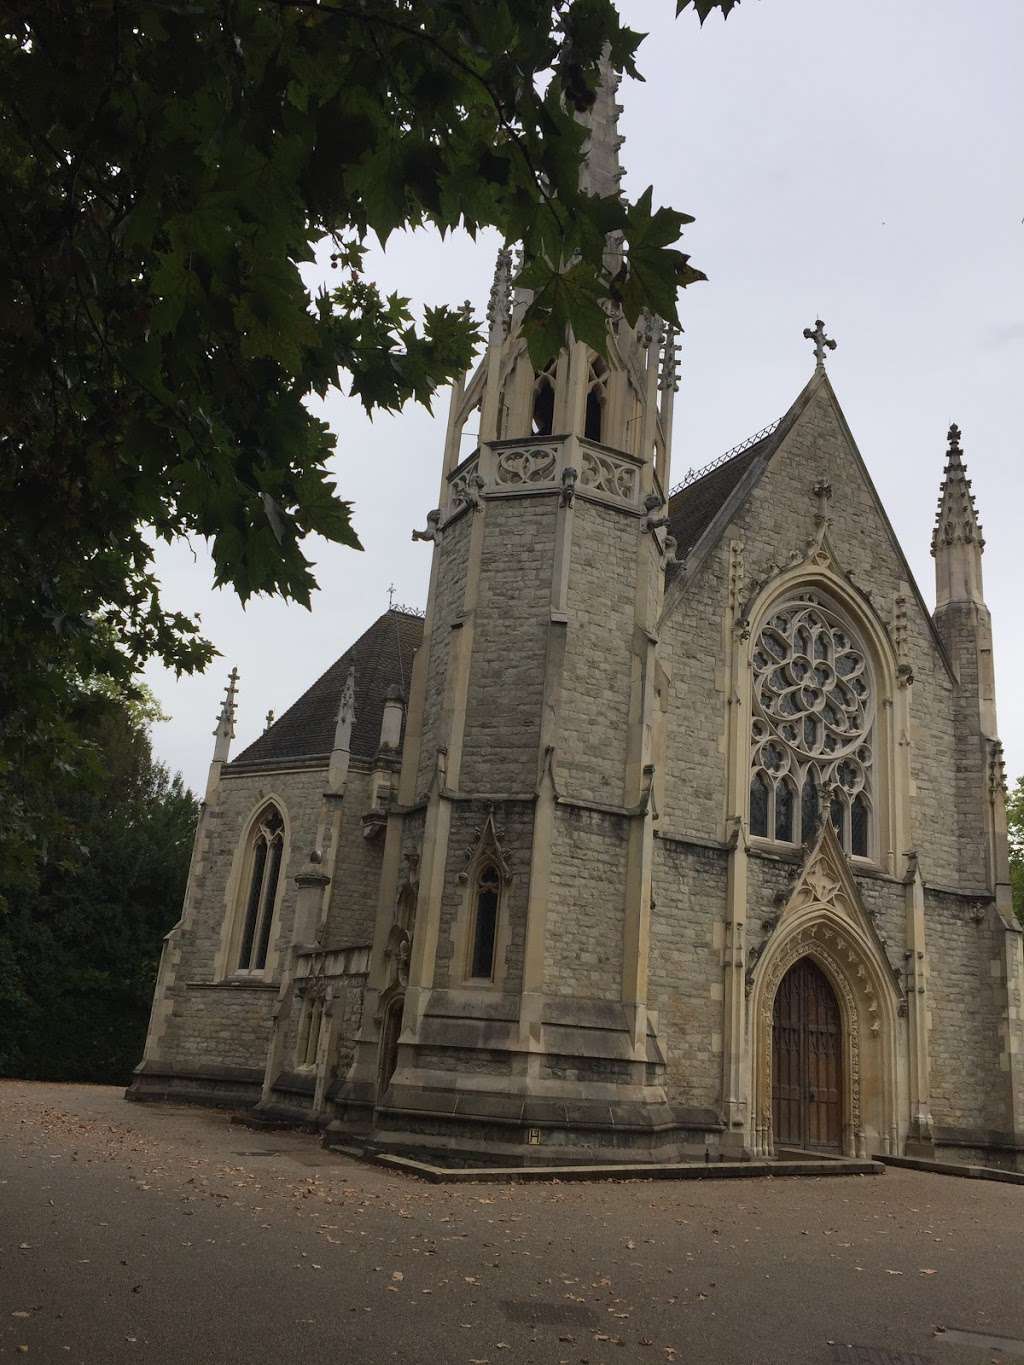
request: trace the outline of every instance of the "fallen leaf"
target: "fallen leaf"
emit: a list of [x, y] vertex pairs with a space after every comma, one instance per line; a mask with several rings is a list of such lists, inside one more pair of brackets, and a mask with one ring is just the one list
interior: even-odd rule
[[393, 1281], [400, 1282], [404, 1280], [404, 1273], [397, 1270], [393, 1271], [391, 1277]]

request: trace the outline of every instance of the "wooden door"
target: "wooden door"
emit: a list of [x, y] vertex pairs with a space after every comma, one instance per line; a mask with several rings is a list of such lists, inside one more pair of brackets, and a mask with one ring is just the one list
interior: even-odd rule
[[810, 958], [802, 958], [785, 975], [776, 994], [773, 1017], [772, 1100], [773, 1133], [775, 1145], [840, 1150], [842, 1134], [842, 1110], [841, 1015], [836, 997], [826, 977]]

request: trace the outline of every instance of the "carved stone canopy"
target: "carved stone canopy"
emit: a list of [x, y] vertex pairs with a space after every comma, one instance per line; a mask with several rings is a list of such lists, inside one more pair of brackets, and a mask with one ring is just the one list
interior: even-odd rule
[[464, 851], [465, 867], [458, 875], [459, 882], [464, 884], [468, 881], [470, 869], [484, 860], [492, 862], [497, 869], [502, 881], [512, 881], [513, 874], [504, 851], [494, 817], [494, 805], [490, 804], [484, 822], [474, 830], [474, 838]]

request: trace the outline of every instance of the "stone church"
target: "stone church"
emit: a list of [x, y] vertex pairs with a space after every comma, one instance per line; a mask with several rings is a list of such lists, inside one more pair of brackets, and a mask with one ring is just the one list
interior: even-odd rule
[[[216, 1102], [322, 1128], [327, 1141], [494, 1163], [766, 1158], [788, 1148], [851, 1155], [920, 1153], [1024, 1167], [1024, 965], [1009, 892], [1004, 770], [997, 730], [990, 620], [982, 588], [983, 539], [956, 426], [950, 428], [932, 545], [937, 579], [934, 611], [916, 584], [825, 372], [825, 328], [808, 329], [815, 370], [780, 420], [675, 485], [671, 465], [677, 341], [657, 318], [610, 315], [606, 358], [573, 339], [537, 373], [518, 333], [526, 299], [512, 287], [512, 254], [501, 251], [490, 298], [488, 346], [476, 371], [456, 386], [441, 449], [439, 503], [415, 534], [430, 562], [425, 614], [390, 608], [258, 739], [234, 757], [235, 676], [220, 716], [181, 921], [166, 938], [144, 1056], [129, 1095]], [[588, 186], [615, 194], [620, 177], [614, 82], [605, 83], [589, 121]]]

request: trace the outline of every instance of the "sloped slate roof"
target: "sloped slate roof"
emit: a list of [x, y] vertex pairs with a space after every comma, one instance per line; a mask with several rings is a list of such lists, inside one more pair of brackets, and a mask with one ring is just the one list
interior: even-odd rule
[[232, 769], [256, 765], [268, 767], [296, 760], [305, 762], [318, 758], [326, 759], [332, 750], [339, 704], [349, 671], [354, 669], [355, 717], [350, 750], [355, 757], [372, 758], [377, 752], [385, 695], [391, 686], [397, 686], [407, 701], [413, 657], [422, 639], [424, 620], [394, 608], [380, 617], [277, 721], [227, 766]]
[[756, 443], [674, 494], [669, 501], [669, 532], [677, 542], [677, 552], [682, 558], [692, 549], [753, 463], [776, 441], [778, 435], [774, 431]]

